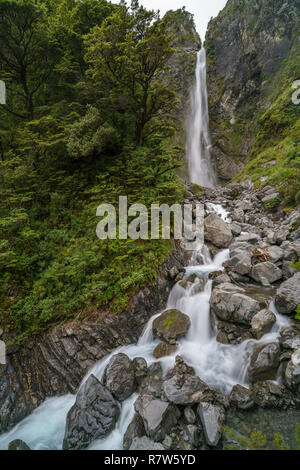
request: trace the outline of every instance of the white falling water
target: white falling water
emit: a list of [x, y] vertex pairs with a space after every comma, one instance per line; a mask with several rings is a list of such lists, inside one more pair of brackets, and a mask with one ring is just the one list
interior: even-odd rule
[[215, 175], [211, 163], [211, 158], [210, 154], [211, 142], [209, 128], [208, 98], [207, 94], [206, 73], [206, 52], [203, 46], [197, 55], [196, 76], [195, 84], [191, 96], [191, 113], [188, 121], [187, 132], [187, 156], [189, 168], [189, 177], [191, 182], [206, 187], [215, 187]]
[[[190, 317], [191, 325], [187, 335], [178, 341], [178, 351], [173, 355], [160, 359], [164, 372], [174, 366], [176, 354], [180, 354], [188, 364], [194, 368], [198, 376], [208, 384], [228, 394], [236, 383], [247, 386], [247, 369], [249, 362], [249, 348], [253, 344], [276, 341], [280, 333], [281, 327], [289, 323], [288, 319], [278, 314], [272, 301], [269, 308], [276, 314], [277, 321], [272, 330], [260, 340], [248, 340], [236, 346], [222, 344], [216, 341], [216, 332], [211, 321], [210, 306], [210, 301], [212, 282], [209, 278], [209, 273], [223, 269], [222, 265], [229, 255], [229, 250], [223, 250], [212, 260], [206, 247], [202, 246], [191, 259], [191, 263], [186, 269], [186, 277], [194, 273], [206, 282], [204, 291], [194, 294], [192, 285], [187, 291], [177, 283], [171, 291], [166, 308], [177, 308]], [[70, 394], [60, 397], [48, 399], [29, 416], [22, 421], [9, 432], [0, 436], [0, 450], [7, 449], [9, 442], [15, 439], [22, 439], [33, 449], [37, 450], [50, 449], [61, 449], [65, 428], [66, 417], [75, 400], [75, 396]], [[149, 366], [157, 360], [153, 357], [153, 352], [159, 341], [152, 337], [152, 324], [158, 313], [150, 319], [137, 344], [121, 347], [95, 364], [83, 380], [83, 383], [92, 372], [100, 381], [105, 368], [112, 356], [119, 352], [123, 352], [131, 358], [138, 357], [144, 357]], [[122, 450], [123, 436], [134, 415], [134, 403], [138, 394], [134, 394], [122, 403], [120, 403], [120, 417], [115, 429], [104, 439], [95, 441], [90, 445], [89, 450]], [[229, 218], [227, 212], [220, 206], [211, 203], [210, 208], [220, 214], [225, 219]], [[202, 261], [199, 265], [196, 260], [202, 257]]]

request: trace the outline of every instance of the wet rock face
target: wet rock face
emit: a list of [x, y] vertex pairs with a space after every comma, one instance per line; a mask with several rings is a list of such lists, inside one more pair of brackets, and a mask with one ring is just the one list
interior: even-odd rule
[[275, 305], [280, 314], [289, 315], [296, 311], [297, 306], [300, 304], [300, 273], [298, 272], [292, 277], [280, 285], [282, 286], [277, 290], [275, 298]]
[[250, 382], [254, 382], [266, 380], [275, 380], [276, 378], [279, 365], [280, 347], [278, 343], [270, 343], [268, 344], [258, 345], [254, 347], [250, 363], [248, 370], [248, 377]]
[[91, 375], [80, 389], [77, 395], [75, 403], [67, 415], [65, 437], [64, 435], [63, 450], [80, 449], [86, 449], [94, 440], [102, 438], [109, 434], [114, 428], [120, 412], [118, 405], [111, 393], [99, 382], [95, 376]]
[[122, 401], [129, 397], [136, 390], [135, 371], [133, 361], [130, 360], [126, 354], [120, 353], [112, 357], [104, 372], [103, 381], [105, 386], [112, 394], [117, 400]]
[[175, 345], [177, 340], [181, 337], [185, 335], [190, 325], [190, 321], [189, 317], [178, 310], [174, 309], [166, 311], [154, 320], [152, 328], [154, 336], [160, 339], [164, 340], [171, 345]]
[[204, 230], [205, 240], [212, 243], [214, 245], [219, 248], [228, 248], [233, 239], [232, 233], [229, 224], [225, 223], [217, 214], [212, 213], [205, 218], [204, 225]]
[[246, 295], [244, 289], [238, 287], [233, 284], [225, 283], [218, 286], [213, 290], [210, 302], [211, 308], [218, 318], [222, 320], [250, 326], [252, 319], [260, 310], [260, 306], [259, 302]]

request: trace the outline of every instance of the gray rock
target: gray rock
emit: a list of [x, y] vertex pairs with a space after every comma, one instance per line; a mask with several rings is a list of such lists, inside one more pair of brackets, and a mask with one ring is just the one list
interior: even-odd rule
[[275, 297], [275, 305], [279, 313], [286, 315], [293, 314], [296, 310], [297, 307], [300, 303], [300, 272], [297, 272], [294, 276], [282, 283], [280, 287], [277, 291]]
[[281, 279], [282, 277], [282, 271], [275, 264], [268, 261], [265, 262], [261, 263], [260, 263], [254, 266], [252, 270], [250, 275], [256, 282], [260, 283], [264, 286], [268, 286], [273, 283]]
[[251, 395], [256, 405], [262, 408], [266, 408], [285, 409], [293, 405], [293, 398], [290, 392], [285, 387], [281, 387], [273, 383], [274, 382], [259, 382], [250, 385], [250, 389]]
[[275, 238], [276, 236], [276, 243], [279, 245], [283, 242], [287, 240], [287, 238], [289, 235], [289, 230], [284, 228], [280, 228], [276, 233]]
[[131, 422], [128, 426], [123, 438], [123, 448], [128, 450], [131, 446], [133, 439], [137, 437], [141, 437], [145, 435], [145, 429], [143, 421], [139, 414], [135, 413], [135, 414]]
[[235, 272], [241, 275], [246, 275], [250, 273], [252, 268], [251, 257], [250, 253], [245, 253], [239, 252], [232, 258], [231, 258], [223, 263], [223, 267], [224, 266], [226, 270], [227, 268], [234, 272]]
[[216, 214], [213, 213], [206, 217], [204, 223], [205, 236], [205, 240], [210, 242], [214, 245], [219, 248], [227, 248], [233, 240], [232, 232], [231, 232], [229, 224], [226, 223]]
[[175, 375], [175, 376], [165, 381], [163, 386], [165, 394], [168, 400], [173, 403], [180, 405], [188, 405], [198, 403], [203, 399], [204, 393], [207, 389], [207, 385], [201, 381], [199, 377], [195, 376], [188, 376], [185, 378]]
[[196, 420], [196, 416], [192, 408], [188, 406], [184, 408], [184, 415], [186, 420], [188, 424], [195, 424]]
[[143, 437], [138, 437], [134, 438], [131, 445], [129, 450], [134, 451], [141, 450], [145, 451], [154, 450], [160, 451], [162, 450], [166, 450], [164, 446], [162, 444], [155, 442], [144, 435]]
[[230, 226], [232, 234], [235, 236], [239, 236], [240, 235], [242, 230], [240, 225], [236, 224], [237, 223], [232, 223]]
[[135, 379], [138, 386], [147, 375], [148, 371], [147, 363], [145, 359], [141, 357], [138, 357], [133, 359], [132, 364], [134, 369]]
[[261, 310], [259, 302], [246, 295], [244, 290], [232, 284], [226, 283], [214, 288], [211, 296], [210, 303], [212, 309], [219, 319], [230, 322], [244, 324], [250, 326], [252, 318]]
[[128, 356], [122, 353], [118, 353], [112, 357], [104, 371], [103, 382], [107, 389], [111, 392], [114, 397], [120, 401], [122, 401], [132, 395], [136, 388], [135, 375], [135, 369], [133, 363]]
[[190, 424], [184, 427], [184, 440], [188, 442], [192, 446], [196, 447], [199, 441], [199, 430], [197, 426], [195, 425]]
[[278, 368], [280, 363], [279, 359], [280, 357], [280, 347], [278, 343], [270, 343], [266, 344], [260, 344], [255, 346], [252, 354], [250, 364], [248, 368], [248, 376], [249, 382], [254, 382], [268, 380], [275, 380], [277, 375]]
[[190, 320], [188, 316], [178, 310], [174, 309], [171, 309], [166, 311], [156, 318], [153, 322], [152, 328], [153, 334], [157, 338], [165, 340], [168, 344], [176, 344], [177, 339], [178, 339], [185, 335], [190, 325]]
[[86, 382], [81, 387], [77, 395], [75, 403], [68, 413], [66, 423], [66, 429], [63, 444], [63, 450], [78, 449], [84, 449], [93, 441], [104, 437], [112, 431], [119, 416], [119, 408], [111, 393], [100, 383], [94, 375], [90, 375]]
[[252, 318], [251, 325], [251, 331], [253, 335], [256, 339], [261, 339], [266, 333], [270, 332], [272, 328], [276, 321], [276, 317], [274, 313], [268, 309], [264, 309], [259, 312]]
[[288, 328], [284, 328], [281, 332], [280, 341], [281, 346], [285, 349], [290, 350], [295, 350], [299, 348], [300, 346], [300, 332], [297, 332], [294, 328], [290, 327], [286, 327]]
[[221, 437], [222, 433], [222, 429], [225, 419], [225, 415], [224, 411], [222, 407], [213, 405], [209, 403], [203, 402], [198, 405], [198, 413], [200, 417], [203, 428], [206, 441], [207, 445], [212, 447], [216, 447]]
[[234, 210], [231, 215], [232, 220], [241, 223], [243, 223], [245, 219], [245, 215], [243, 210], [241, 209], [234, 209]]
[[283, 259], [284, 254], [283, 249], [275, 245], [274, 245], [272, 246], [267, 247], [267, 250], [271, 257], [273, 263], [275, 263]]
[[30, 447], [23, 441], [18, 439], [9, 443], [8, 450], [11, 451], [22, 450], [20, 451], [27, 450], [31, 450]]
[[139, 414], [143, 421], [147, 436], [157, 441], [162, 441], [171, 428], [175, 426], [180, 416], [179, 410], [173, 405], [167, 402], [157, 399], [150, 395], [143, 395], [138, 397], [134, 405], [136, 412]]
[[254, 402], [251, 395], [250, 390], [238, 384], [233, 387], [229, 398], [231, 404], [239, 409], [244, 410], [248, 410], [253, 408], [254, 406]]
[[238, 242], [246, 242], [252, 244], [257, 244], [261, 239], [261, 238], [258, 234], [254, 233], [242, 233], [237, 239]]

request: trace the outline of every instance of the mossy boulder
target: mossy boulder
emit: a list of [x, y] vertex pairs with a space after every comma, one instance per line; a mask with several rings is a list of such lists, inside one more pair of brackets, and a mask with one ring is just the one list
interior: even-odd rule
[[166, 311], [156, 318], [153, 323], [152, 327], [153, 335], [158, 338], [163, 340], [172, 345], [176, 344], [177, 339], [185, 335], [187, 332], [190, 325], [190, 321], [189, 317], [180, 311], [175, 309], [171, 309]]

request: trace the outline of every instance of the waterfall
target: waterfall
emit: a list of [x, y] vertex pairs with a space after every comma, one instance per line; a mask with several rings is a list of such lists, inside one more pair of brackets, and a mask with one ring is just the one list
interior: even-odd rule
[[191, 94], [191, 110], [187, 128], [187, 156], [189, 168], [189, 177], [191, 182], [206, 187], [215, 187], [215, 175], [212, 167], [210, 154], [211, 142], [209, 130], [209, 123], [208, 102], [206, 78], [206, 52], [203, 46], [197, 55], [196, 76], [195, 84]]

